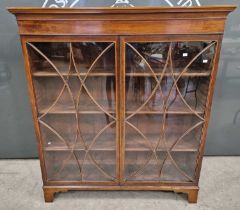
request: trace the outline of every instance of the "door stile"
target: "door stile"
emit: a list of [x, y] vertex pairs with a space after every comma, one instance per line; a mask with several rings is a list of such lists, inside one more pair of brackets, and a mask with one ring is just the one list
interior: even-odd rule
[[120, 184], [121, 186], [124, 182], [124, 171], [125, 149], [125, 61], [126, 59], [125, 54], [126, 48], [125, 41], [123, 37], [120, 37], [119, 41], [120, 45], [120, 88]]
[[120, 97], [119, 97], [121, 93], [120, 84], [120, 71], [121, 73], [120, 65], [120, 61], [119, 57], [120, 53], [120, 41], [119, 37], [116, 37], [115, 44], [115, 74], [116, 82], [115, 87], [116, 85], [116, 91], [115, 95], [116, 99], [116, 120], [117, 118], [116, 125], [116, 178], [120, 183], [121, 171], [120, 165], [120, 161], [121, 153], [120, 155], [121, 147], [121, 143], [120, 145], [121, 139], [121, 134], [120, 129], [121, 123], [120, 119], [121, 109], [120, 110], [121, 104], [120, 104], [121, 102]]
[[45, 159], [43, 151], [43, 142], [39, 124], [38, 121], [38, 109], [36, 99], [36, 95], [34, 89], [33, 79], [32, 77], [30, 63], [29, 54], [27, 48], [27, 44], [28, 40], [23, 36], [21, 36], [21, 40], [22, 50], [24, 57], [25, 70], [27, 81], [28, 91], [28, 95], [31, 103], [32, 115], [33, 120], [34, 124], [36, 140], [38, 140], [36, 142], [38, 146], [38, 155], [40, 162], [41, 171], [43, 183], [44, 186], [47, 182], [47, 174], [45, 162]]
[[198, 157], [196, 163], [196, 167], [195, 172], [197, 186], [199, 184], [200, 174], [202, 166], [202, 162], [204, 154], [204, 152], [206, 141], [208, 130], [209, 122], [211, 114], [211, 110], [212, 106], [214, 93], [215, 89], [215, 85], [217, 76], [219, 63], [221, 50], [222, 46], [223, 35], [220, 35], [216, 37], [217, 44], [216, 46], [216, 50], [214, 58], [214, 63], [212, 69], [212, 73], [210, 79], [209, 90], [207, 98], [206, 106], [205, 121], [202, 131], [202, 134], [200, 140], [200, 144]]

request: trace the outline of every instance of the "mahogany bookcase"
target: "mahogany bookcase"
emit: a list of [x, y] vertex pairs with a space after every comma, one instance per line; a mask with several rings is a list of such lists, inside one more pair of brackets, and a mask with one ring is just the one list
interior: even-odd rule
[[199, 179], [212, 101], [225, 22], [227, 16], [236, 6], [212, 6], [210, 7], [172, 8], [164, 7], [102, 8], [53, 9], [41, 8], [9, 8], [10, 12], [16, 15], [25, 63], [29, 91], [37, 139], [42, 174], [45, 202], [52, 202], [56, 193], [71, 190], [161, 190], [187, 194], [189, 203], [197, 202]]

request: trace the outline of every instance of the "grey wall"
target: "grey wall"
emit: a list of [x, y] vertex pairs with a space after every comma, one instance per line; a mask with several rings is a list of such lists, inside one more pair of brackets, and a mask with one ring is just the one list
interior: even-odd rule
[[[28, 98], [24, 68], [16, 22], [13, 16], [8, 13], [5, 8], [9, 6], [42, 6], [45, 0], [31, 1], [33, 0], [1, 0], [0, 3], [0, 94], [0, 158], [29, 158], [37, 156], [37, 149], [32, 120], [30, 105]], [[207, 141], [206, 152], [207, 155], [240, 155], [240, 8], [230, 15], [226, 28], [226, 32], [224, 40], [218, 77], [213, 105], [213, 110], [211, 118]], [[93, 0], [80, 0], [76, 6], [109, 6], [113, 4], [114, 0], [97, 1]], [[152, 5], [167, 5], [166, 0], [152, 0], [147, 1], [141, 0], [131, 0], [132, 4], [137, 6]], [[199, 0], [203, 5], [230, 4], [235, 4], [240, 7], [239, 0]], [[180, 0], [168, 0], [175, 4]], [[69, 0], [70, 5], [75, 0]]]

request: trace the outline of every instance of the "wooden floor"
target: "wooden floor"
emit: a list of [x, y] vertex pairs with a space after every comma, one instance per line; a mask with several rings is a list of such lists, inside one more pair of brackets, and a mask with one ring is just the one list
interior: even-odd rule
[[61, 193], [57, 195], [54, 203], [48, 204], [44, 202], [41, 186], [41, 180], [40, 169], [38, 160], [0, 160], [0, 196], [1, 200], [0, 205], [0, 210], [45, 210], [63, 209], [74, 210], [84, 209], [91, 210], [137, 210], [145, 209], [152, 210], [156, 209], [173, 210], [171, 209], [182, 210], [189, 209], [193, 210], [197, 209], [206, 210], [236, 210], [240, 209], [240, 157], [204, 157], [203, 168], [201, 176], [198, 204], [189, 204], [184, 194], [177, 194], [165, 192], [139, 192], [137, 191], [131, 192], [75, 192]]

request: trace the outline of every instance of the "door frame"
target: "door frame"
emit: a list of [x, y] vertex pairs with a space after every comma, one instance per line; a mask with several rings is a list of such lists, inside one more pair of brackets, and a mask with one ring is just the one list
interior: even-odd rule
[[43, 185], [46, 186], [118, 186], [120, 182], [106, 181], [90, 181], [86, 182], [72, 181], [49, 181], [47, 177], [47, 172], [46, 168], [43, 142], [40, 126], [38, 120], [38, 110], [35, 90], [33, 82], [33, 77], [31, 71], [30, 61], [27, 46], [27, 42], [110, 42], [114, 43], [115, 47], [115, 59], [116, 97], [116, 143], [116, 180], [119, 180], [120, 174], [119, 154], [120, 148], [119, 125], [120, 127], [119, 112], [119, 107], [120, 103], [119, 98], [119, 74], [120, 76], [119, 67], [119, 36], [96, 36], [98, 35], [88, 36], [83, 35], [73, 36], [68, 35], [60, 36], [56, 36], [52, 35], [48, 36], [42, 36], [22, 35], [21, 38], [22, 49], [24, 57], [25, 69], [27, 80], [28, 90], [32, 109], [32, 113], [38, 149], [38, 156], [39, 156], [42, 175]]
[[[161, 186], [177, 186], [175, 185], [184, 186], [198, 186], [203, 157], [206, 140], [207, 130], [210, 117], [212, 101], [214, 92], [214, 84], [215, 84], [218, 67], [219, 58], [220, 56], [221, 44], [223, 36], [220, 34], [191, 34], [187, 35], [146, 35], [120, 36], [120, 59], [121, 63], [120, 68], [120, 84], [121, 88], [120, 95], [120, 111], [121, 109], [120, 118], [121, 121], [120, 126], [120, 181], [120, 185], [125, 186], [139, 186], [143, 185], [150, 186], [148, 185]], [[205, 116], [205, 121], [203, 125], [198, 154], [196, 163], [195, 172], [195, 180], [192, 182], [170, 182], [172, 181], [162, 182], [130, 181], [126, 182], [124, 181], [125, 155], [125, 92], [125, 77], [126, 45], [127, 42], [164, 42], [180, 42], [183, 41], [216, 41], [216, 47], [213, 64], [212, 71], [210, 78], [209, 89], [206, 103]]]

